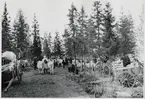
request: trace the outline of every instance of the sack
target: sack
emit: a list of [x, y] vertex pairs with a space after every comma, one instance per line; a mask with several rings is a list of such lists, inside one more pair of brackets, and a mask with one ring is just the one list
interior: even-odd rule
[[127, 56], [126, 55], [123, 59], [123, 64], [125, 68], [128, 64], [130, 64], [131, 63], [129, 57]]

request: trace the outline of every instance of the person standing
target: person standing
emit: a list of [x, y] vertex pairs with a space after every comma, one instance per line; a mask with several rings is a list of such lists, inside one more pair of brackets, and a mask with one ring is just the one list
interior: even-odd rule
[[37, 68], [37, 57], [34, 57], [34, 61], [33, 66], [34, 64], [34, 70], [38, 69]]
[[44, 56], [42, 60], [42, 67], [44, 75], [46, 73], [48, 73], [48, 60], [46, 56]]
[[66, 63], [64, 58], [62, 62], [63, 68], [65, 68]]

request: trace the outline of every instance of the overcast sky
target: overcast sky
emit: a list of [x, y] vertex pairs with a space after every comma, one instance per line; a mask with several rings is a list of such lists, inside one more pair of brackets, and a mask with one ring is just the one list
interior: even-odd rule
[[[55, 31], [61, 32], [60, 33], [60, 35], [63, 34], [64, 28], [67, 23], [68, 25], [68, 16], [67, 18], [68, 10], [72, 3], [76, 6], [79, 11], [82, 5], [83, 5], [88, 15], [89, 14], [90, 14], [92, 10], [92, 5], [94, 0], [4, 0], [0, 0], [0, 16], [1, 14], [2, 15], [4, 7], [4, 2], [6, 1], [7, 5], [7, 8], [12, 21], [11, 22], [12, 25], [18, 11], [20, 8], [24, 12], [24, 16], [28, 19], [26, 19], [30, 26], [32, 26], [33, 16], [35, 12], [37, 18], [40, 25], [40, 35], [43, 36], [44, 32], [51, 32], [54, 37]], [[120, 14], [122, 7], [124, 13], [128, 13], [132, 14], [135, 24], [139, 24], [139, 16], [141, 13], [142, 8], [143, 0], [109, 0], [113, 8], [113, 14], [114, 14], [116, 18], [118, 18]], [[105, 1], [107, 0], [102, 0]], [[1, 16], [0, 17], [1, 19]]]

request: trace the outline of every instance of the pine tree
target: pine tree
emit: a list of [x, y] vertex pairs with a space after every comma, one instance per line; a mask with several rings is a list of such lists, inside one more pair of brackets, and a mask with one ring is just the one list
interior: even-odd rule
[[70, 41], [70, 36], [71, 36], [69, 31], [68, 33], [68, 29], [65, 29], [64, 31], [64, 35], [63, 36], [65, 44], [64, 43], [65, 49], [65, 54], [71, 57], [73, 57], [72, 48], [73, 48], [71, 44], [72, 44], [71, 39]]
[[42, 52], [41, 47], [41, 41], [39, 33], [39, 25], [37, 19], [36, 21], [36, 17], [34, 13], [34, 19], [32, 29], [33, 27], [33, 36], [34, 34], [33, 40], [33, 44], [32, 49], [33, 57], [40, 57]]
[[76, 8], [72, 3], [71, 8], [70, 10], [69, 8], [69, 15], [68, 13], [69, 21], [70, 21], [69, 26], [71, 34], [73, 37], [76, 36], [77, 30], [77, 18], [78, 14], [77, 16], [78, 13]]
[[87, 54], [88, 51], [87, 46], [86, 42], [87, 43], [86, 41], [87, 29], [87, 16], [85, 12], [83, 5], [79, 14], [78, 21], [78, 30], [77, 37], [79, 41], [78, 48], [79, 52], [78, 50], [78, 54], [82, 56], [82, 57]]
[[78, 30], [78, 36], [84, 37], [85, 36], [87, 31], [86, 32], [87, 26], [87, 16], [85, 12], [83, 5], [79, 14], [78, 21], [78, 26], [79, 30], [78, 28], [79, 32]]
[[[49, 41], [49, 37], [48, 37], [47, 33], [44, 33], [44, 39], [43, 50], [45, 55], [49, 58], [51, 54], [50, 45]], [[49, 36], [50, 36], [50, 35], [49, 34]]]
[[76, 40], [76, 36], [78, 32], [78, 13], [76, 7], [72, 4], [70, 9], [69, 10], [69, 15], [68, 13], [69, 21], [68, 28], [65, 29], [63, 37], [66, 39], [64, 39], [65, 41], [66, 53], [67, 55], [72, 57], [76, 57], [77, 52], [76, 49], [77, 51], [76, 45], [77, 47]]
[[15, 45], [13, 46], [15, 49], [16, 54], [18, 49], [19, 50], [22, 52], [20, 56], [19, 55], [19, 59], [21, 57], [26, 58], [27, 52], [29, 49], [30, 45], [29, 44], [29, 39], [28, 41], [29, 37], [29, 25], [27, 24], [24, 16], [22, 10], [19, 10], [18, 13], [17, 18], [15, 20], [13, 27], [13, 33], [12, 31], [13, 35], [13, 38]]
[[133, 34], [134, 34], [134, 30], [133, 32], [134, 27], [132, 26], [134, 26], [132, 17], [131, 16], [131, 15], [126, 16], [128, 15], [122, 15], [120, 19], [119, 27], [120, 25], [119, 31], [121, 35], [121, 39], [120, 52], [121, 55], [132, 54], [134, 53], [134, 49], [135, 45]]
[[101, 56], [99, 55], [101, 46], [102, 31], [103, 17], [102, 5], [100, 1], [95, 1], [93, 5], [93, 12], [91, 16], [92, 19], [91, 19], [93, 22], [94, 29], [96, 36], [96, 41], [95, 41], [97, 45], [97, 47], [98, 55]]
[[89, 46], [87, 46], [89, 54], [89, 56], [95, 55], [95, 51], [94, 53], [93, 49], [97, 49], [96, 43], [96, 39], [97, 39], [96, 33], [93, 20], [91, 19], [93, 18], [89, 18], [88, 21], [87, 32], [86, 37], [85, 37], [87, 42], [85, 43]]
[[[77, 54], [79, 51], [77, 49], [78, 45], [79, 46], [78, 42], [76, 38], [78, 31], [78, 22], [77, 21], [78, 17], [78, 13], [76, 8], [72, 3], [71, 8], [70, 10], [69, 8], [69, 15], [68, 13], [69, 21], [69, 28], [70, 32], [69, 30], [70, 34], [70, 38], [68, 39], [68, 43], [69, 43], [71, 47], [68, 48], [72, 48], [68, 50], [70, 50], [72, 54], [70, 54], [74, 57], [75, 61], [75, 67], [76, 65], [76, 58]], [[75, 70], [76, 72], [76, 69]]]
[[77, 10], [76, 8], [72, 3], [71, 7], [71, 9], [69, 9], [69, 14], [68, 15], [70, 23], [69, 22], [69, 27], [70, 31], [69, 31], [71, 34], [71, 38], [69, 39], [72, 46], [71, 52], [72, 51], [74, 57], [76, 58], [76, 41], [75, 43], [76, 39], [75, 40], [77, 33]]
[[109, 1], [106, 5], [105, 9], [103, 10], [105, 11], [104, 14], [103, 18], [104, 20], [104, 26], [103, 24], [104, 28], [104, 33], [102, 45], [105, 49], [106, 51], [107, 52], [103, 54], [107, 54], [108, 57], [109, 55], [109, 57], [113, 55], [117, 55], [118, 53], [119, 47], [119, 43], [118, 39], [113, 30], [115, 26], [114, 23], [115, 19], [112, 14], [112, 9], [110, 4]]
[[51, 32], [50, 32], [47, 39], [48, 39], [48, 46], [51, 52], [52, 50], [52, 39]]
[[11, 46], [13, 45], [10, 43], [11, 37], [11, 33], [10, 35], [11, 30], [10, 25], [10, 18], [8, 16], [9, 12], [8, 14], [7, 8], [7, 4], [5, 2], [4, 9], [4, 10], [2, 18], [2, 51], [11, 50], [12, 50]]
[[59, 35], [59, 33], [57, 31], [56, 34], [54, 41], [54, 47], [53, 52], [54, 50], [53, 54], [54, 52], [54, 56], [59, 57], [60, 57], [64, 54], [63, 53], [61, 42]]

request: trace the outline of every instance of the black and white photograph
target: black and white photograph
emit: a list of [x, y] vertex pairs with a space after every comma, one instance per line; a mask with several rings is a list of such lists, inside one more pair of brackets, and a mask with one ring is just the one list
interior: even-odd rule
[[144, 0], [0, 0], [0, 18], [1, 44], [0, 42], [1, 50], [1, 98], [144, 98], [144, 34], [145, 24], [144, 26], [145, 16], [144, 12], [145, 10], [145, 4]]

